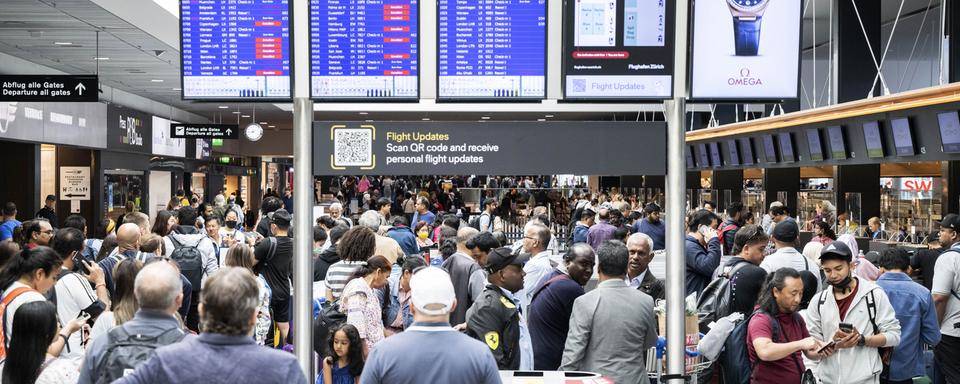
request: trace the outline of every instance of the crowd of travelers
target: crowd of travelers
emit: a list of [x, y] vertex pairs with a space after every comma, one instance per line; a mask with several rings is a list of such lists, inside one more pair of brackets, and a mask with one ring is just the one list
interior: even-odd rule
[[[708, 382], [796, 383], [898, 383], [929, 375], [937, 382], [960, 384], [960, 215], [944, 216], [935, 248], [913, 255], [893, 247], [868, 260], [851, 234], [835, 238], [832, 226], [811, 223], [818, 231], [815, 240], [801, 247], [798, 224], [785, 205], [775, 201], [757, 225], [743, 204], [732, 202], [720, 213], [711, 203], [682, 215], [667, 217], [656, 203], [643, 204], [615, 193], [593, 195], [583, 191], [563, 197], [568, 204], [563, 213], [534, 201], [519, 236], [512, 238], [504, 231], [503, 197], [487, 192], [476, 210], [457, 208], [454, 189], [419, 190], [389, 178], [360, 178], [338, 192], [348, 199], [371, 194], [355, 213], [339, 201], [329, 205], [313, 227], [313, 290], [293, 292], [292, 195], [268, 193], [253, 212], [234, 196], [217, 195], [208, 203], [178, 198], [153, 218], [135, 209], [117, 218], [104, 236], [92, 236], [84, 217], [75, 214], [58, 221], [53, 203], [25, 222], [13, 202], [4, 205], [0, 235], [0, 383], [178, 383], [182, 382], [321, 383], [500, 383], [502, 370], [591, 371], [621, 383], [648, 383], [647, 354], [663, 335], [655, 308], [666, 295], [664, 276], [655, 276], [650, 265], [664, 262], [666, 243], [665, 220], [685, 220], [685, 292], [699, 303], [696, 310], [716, 324], [740, 314], [733, 330], [701, 324], [706, 339], [743, 345], [742, 353], [727, 347], [700, 379]], [[291, 353], [292, 296], [313, 294], [315, 371], [305, 375]], [[556, 215], [566, 216], [567, 237], [558, 237]], [[536, 187], [536, 178], [522, 178], [520, 187]], [[440, 196], [454, 197], [448, 207]]]

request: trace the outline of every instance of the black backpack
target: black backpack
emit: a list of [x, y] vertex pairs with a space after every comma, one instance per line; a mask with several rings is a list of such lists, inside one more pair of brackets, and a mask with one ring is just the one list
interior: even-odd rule
[[723, 268], [723, 272], [704, 289], [697, 302], [697, 310], [699, 318], [699, 331], [705, 334], [710, 331], [709, 325], [719, 319], [731, 314], [732, 294], [731, 288], [732, 284], [732, 279], [740, 269], [750, 262], [743, 260], [736, 260], [737, 262], [732, 265], [728, 264]]
[[132, 334], [126, 331], [125, 327], [119, 326], [109, 331], [107, 345], [103, 358], [97, 366], [96, 372], [100, 372], [95, 383], [100, 384], [111, 383], [134, 371], [140, 365], [144, 363], [152, 357], [156, 348], [175, 343], [180, 341], [186, 336], [184, 332], [177, 328], [170, 329], [156, 336], [145, 336], [141, 334]]
[[[480, 231], [480, 219], [485, 213], [489, 218], [490, 214], [485, 211], [484, 211], [479, 215], [471, 217], [468, 225], [471, 227]], [[487, 224], [491, 227], [492, 227], [493, 222], [491, 217], [491, 219], [490, 224]], [[490, 228], [486, 229], [491, 232], [492, 232], [492, 228]]]
[[751, 374], [755, 366], [751, 363], [749, 358], [747, 334], [750, 320], [755, 316], [768, 316], [771, 321], [772, 342], [779, 343], [780, 328], [777, 319], [763, 311], [758, 309], [738, 323], [725, 341], [723, 350], [719, 356], [717, 362], [721, 369], [723, 382], [727, 384], [746, 384], [750, 383]]
[[170, 239], [174, 245], [174, 250], [171, 255], [171, 259], [177, 262], [181, 273], [190, 282], [193, 287], [200, 287], [204, 270], [203, 261], [203, 256], [198, 247], [201, 239], [192, 245], [180, 243], [174, 236], [169, 236]]

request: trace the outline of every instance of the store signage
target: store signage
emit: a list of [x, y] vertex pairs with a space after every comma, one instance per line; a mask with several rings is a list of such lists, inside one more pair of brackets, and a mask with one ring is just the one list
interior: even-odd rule
[[176, 138], [171, 135], [171, 121], [162, 117], [153, 116], [152, 120], [153, 132], [152, 138], [153, 154], [163, 156], [182, 157], [186, 157], [186, 139], [180, 138]]
[[196, 138], [219, 139], [239, 139], [240, 131], [239, 126], [235, 124], [178, 124], [170, 125], [170, 136], [176, 138]]
[[99, 91], [97, 75], [0, 75], [0, 101], [15, 101], [26, 102], [30, 101], [43, 102], [97, 102]]
[[[328, 155], [314, 157], [314, 175], [367, 174], [403, 174], [414, 175], [460, 173], [471, 174], [636, 174], [665, 175], [666, 141], [665, 124], [657, 122], [389, 122], [380, 123], [314, 122], [313, 153]], [[644, 151], [636, 151], [637, 143], [643, 143]], [[604, 135], [592, 135], [588, 132], [604, 132]], [[589, 157], [577, 156], [583, 153], [591, 153]]]
[[60, 200], [90, 200], [90, 167], [79, 167], [65, 166], [60, 168]]
[[130, 109], [121, 107], [114, 104], [109, 104], [107, 114], [107, 148], [115, 150], [129, 152], [134, 152], [148, 154], [152, 154], [152, 121], [152, 116]]
[[98, 148], [106, 148], [106, 105], [98, 103], [10, 102], [0, 102], [0, 139], [10, 139]]
[[692, 97], [697, 99], [756, 100], [776, 100], [798, 98], [801, 9], [801, 0], [726, 0], [698, 2], [694, 10], [692, 81]]

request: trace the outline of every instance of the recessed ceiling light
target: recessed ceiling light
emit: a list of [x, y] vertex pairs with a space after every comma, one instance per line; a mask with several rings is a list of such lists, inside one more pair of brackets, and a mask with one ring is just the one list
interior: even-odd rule
[[230, 107], [228, 106], [220, 106], [217, 108], [222, 109], [227, 109]]
[[276, 126], [274, 125], [268, 125], [269, 128], [276, 128]]
[[251, 116], [249, 115], [241, 115], [242, 118], [248, 118]]
[[110, 60], [110, 58], [108, 57], [94, 57], [93, 59], [97, 61], [103, 61]]
[[72, 45], [75, 43], [69, 42], [54, 42], [55, 45], [62, 46], [67, 46]]
[[260, 122], [261, 125], [268, 125], [268, 123], [266, 122]]
[[368, 112], [359, 112], [359, 115], [368, 115]]
[[172, 88], [173, 91], [182, 91], [182, 88]]
[[537, 119], [538, 122], [544, 122], [547, 120], [542, 118], [541, 119]]
[[161, 83], [165, 81], [162, 79], [152, 79], [151, 82], [156, 83]]
[[370, 119], [366, 120], [364, 121], [366, 122], [374, 122], [374, 120]]
[[484, 120], [488, 120], [492, 117], [486, 116], [482, 116], [481, 119]]
[[234, 114], [239, 114], [242, 112], [236, 111], [234, 111], [230, 113]]
[[547, 114], [549, 115], [545, 115], [545, 118], [552, 118], [555, 116], [551, 114]]
[[432, 119], [428, 118], [423, 118], [420, 120], [425, 121], [429, 121]]

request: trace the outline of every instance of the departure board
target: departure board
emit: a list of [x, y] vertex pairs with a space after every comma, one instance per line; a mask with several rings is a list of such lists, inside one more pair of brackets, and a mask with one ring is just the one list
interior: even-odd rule
[[439, 99], [536, 99], [545, 97], [546, 11], [546, 0], [438, 0], [439, 6]]
[[418, 0], [310, 0], [311, 63], [311, 97], [319, 99], [416, 99], [418, 95]]
[[289, 0], [181, 0], [181, 58], [183, 98], [220, 100], [239, 99], [287, 99], [291, 98], [289, 27]]

